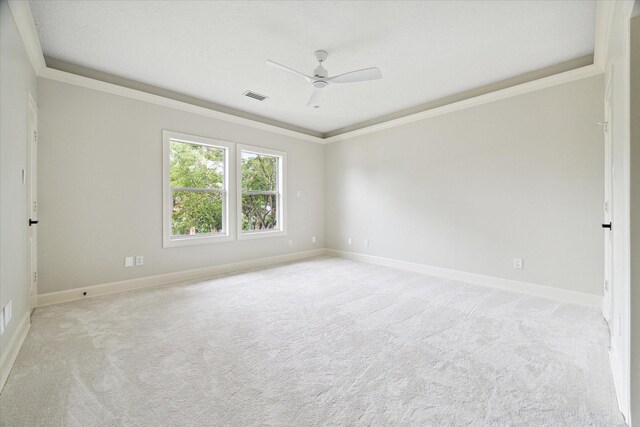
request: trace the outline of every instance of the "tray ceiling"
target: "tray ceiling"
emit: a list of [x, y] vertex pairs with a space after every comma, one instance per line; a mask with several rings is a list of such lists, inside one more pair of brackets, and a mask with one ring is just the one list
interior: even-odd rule
[[[51, 58], [169, 90], [258, 116], [321, 133], [330, 132], [492, 83], [592, 54], [594, 49], [596, 1], [435, 1], [415, 2], [353, 1], [247, 2], [239, 1], [29, 1], [44, 54]], [[324, 92], [320, 109], [305, 106], [312, 90], [309, 82], [267, 66], [265, 60], [270, 59], [309, 74], [317, 65], [312, 52], [319, 49], [329, 51], [329, 57], [325, 64], [330, 76], [357, 69], [376, 66], [382, 70], [383, 80], [331, 86]], [[243, 96], [247, 89], [268, 96], [263, 102]]]

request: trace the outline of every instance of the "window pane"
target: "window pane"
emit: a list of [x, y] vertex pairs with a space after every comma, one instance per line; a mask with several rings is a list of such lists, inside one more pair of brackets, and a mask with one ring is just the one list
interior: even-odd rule
[[224, 149], [191, 144], [172, 140], [170, 144], [170, 187], [182, 187], [216, 189], [222, 189], [224, 177]]
[[242, 179], [242, 191], [250, 190], [255, 191], [278, 191], [278, 173], [279, 169], [278, 165], [279, 157], [259, 154], [243, 151], [241, 157]]
[[248, 231], [271, 230], [278, 230], [280, 226], [277, 222], [278, 218], [278, 214], [277, 210], [278, 204], [278, 195], [258, 195], [242, 194], [242, 231]]
[[172, 236], [185, 236], [218, 233], [222, 231], [223, 223], [222, 215], [223, 195], [219, 193], [196, 192], [190, 191], [172, 191]]

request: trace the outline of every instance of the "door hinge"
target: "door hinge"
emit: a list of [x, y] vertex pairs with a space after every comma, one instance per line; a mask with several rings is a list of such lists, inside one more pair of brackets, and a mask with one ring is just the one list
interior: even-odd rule
[[600, 122], [596, 123], [597, 126], [601, 126], [605, 132], [608, 132], [608, 127], [609, 123], [605, 121], [604, 122]]
[[37, 131], [33, 131], [33, 136], [34, 142], [36, 142], [37, 144], [38, 140], [38, 133]]
[[609, 284], [608, 280], [605, 280], [604, 283], [604, 287], [605, 291], [607, 291], [608, 293], [609, 289]]
[[37, 273], [35, 270], [33, 273], [33, 281], [34, 283], [37, 282]]

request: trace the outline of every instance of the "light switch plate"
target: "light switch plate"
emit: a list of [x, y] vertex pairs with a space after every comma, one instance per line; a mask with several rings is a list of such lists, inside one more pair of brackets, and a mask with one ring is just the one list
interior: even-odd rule
[[127, 267], [133, 267], [134, 263], [134, 259], [133, 256], [127, 256], [129, 257], [125, 257], [125, 261], [124, 266]]

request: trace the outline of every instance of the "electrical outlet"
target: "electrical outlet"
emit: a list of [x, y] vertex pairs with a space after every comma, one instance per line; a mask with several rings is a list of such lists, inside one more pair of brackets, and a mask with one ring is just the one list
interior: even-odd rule
[[523, 269], [523, 259], [521, 258], [514, 258], [513, 261], [513, 268], [516, 269]]
[[288, 244], [291, 248], [293, 245], [293, 240], [289, 240], [288, 243]]
[[12, 301], [9, 301], [5, 306], [3, 309], [4, 324], [5, 328], [6, 328], [11, 320], [12, 316]]
[[312, 236], [311, 241], [313, 242], [311, 243], [316, 243], [316, 236]]
[[369, 246], [369, 240], [365, 239], [363, 244], [365, 248], [368, 248]]
[[348, 245], [352, 245], [352, 239], [350, 236], [348, 239]]
[[133, 256], [128, 256], [124, 258], [126, 259], [125, 260], [124, 265], [126, 267], [133, 267], [134, 263], [134, 259]]
[[144, 256], [139, 255], [141, 256], [135, 256], [135, 264], [136, 266], [140, 266], [144, 265]]

